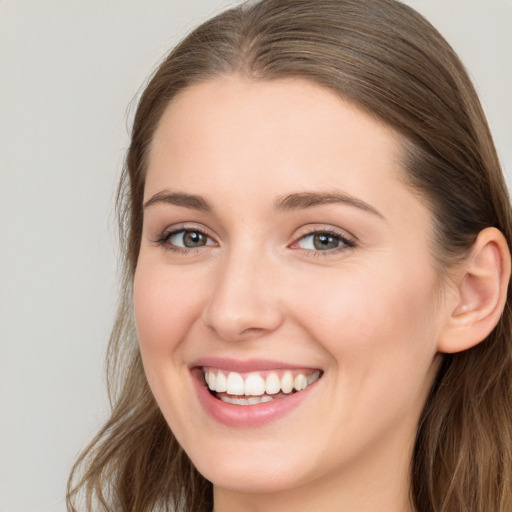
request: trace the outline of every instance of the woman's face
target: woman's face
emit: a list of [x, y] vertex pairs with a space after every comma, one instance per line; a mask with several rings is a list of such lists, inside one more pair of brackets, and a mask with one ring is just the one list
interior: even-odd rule
[[144, 224], [134, 290], [136, 322], [144, 366], [151, 389], [172, 431], [201, 473], [220, 488], [256, 492], [289, 489], [319, 482], [357, 482], [357, 474], [386, 483], [407, 471], [417, 423], [437, 367], [436, 342], [443, 326], [442, 291], [430, 251], [431, 213], [401, 179], [400, 138], [394, 131], [321, 87], [296, 79], [255, 82], [228, 75], [188, 88], [170, 104], [155, 134], [149, 160], [144, 199]]

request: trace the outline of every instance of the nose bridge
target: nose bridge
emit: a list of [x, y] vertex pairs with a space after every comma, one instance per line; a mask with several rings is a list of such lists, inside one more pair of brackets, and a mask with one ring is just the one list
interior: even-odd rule
[[282, 321], [282, 313], [274, 285], [274, 277], [273, 264], [270, 257], [260, 247], [256, 248], [252, 242], [236, 245], [224, 254], [217, 268], [218, 272], [204, 315], [206, 325], [224, 339], [231, 340], [243, 340], [261, 336], [276, 329]]

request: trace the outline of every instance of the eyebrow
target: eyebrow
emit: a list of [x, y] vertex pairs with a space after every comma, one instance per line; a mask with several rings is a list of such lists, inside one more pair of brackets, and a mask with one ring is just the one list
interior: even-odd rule
[[[280, 212], [292, 211], [310, 208], [322, 205], [339, 203], [354, 207], [373, 214], [383, 219], [386, 219], [379, 211], [369, 204], [348, 194], [340, 192], [301, 192], [291, 194], [278, 198], [274, 205], [274, 210]], [[177, 192], [160, 191], [154, 195], [143, 204], [144, 209], [148, 208], [156, 204], [169, 204], [173, 205], [201, 211], [208, 213], [213, 213], [214, 209], [208, 201], [201, 196]]]
[[386, 219], [379, 211], [369, 204], [348, 194], [335, 191], [337, 192], [304, 192], [287, 195], [280, 198], [275, 202], [274, 209], [277, 211], [290, 211], [310, 208], [322, 205], [339, 203], [351, 206], [373, 214], [383, 219]]
[[161, 191], [154, 195], [143, 204], [144, 209], [148, 208], [156, 204], [169, 204], [197, 210], [209, 213], [213, 213], [213, 209], [209, 202], [200, 196], [183, 193], [171, 193], [167, 191]]

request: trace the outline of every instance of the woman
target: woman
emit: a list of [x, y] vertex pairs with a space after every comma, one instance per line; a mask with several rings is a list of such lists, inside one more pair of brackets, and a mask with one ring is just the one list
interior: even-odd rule
[[136, 114], [119, 199], [126, 258], [124, 292], [110, 347], [112, 416], [73, 469], [68, 502], [70, 508], [83, 490], [90, 510], [150, 511], [154, 510], [223, 511], [254, 510], [506, 512], [512, 510], [512, 346], [507, 292], [510, 274], [510, 205], [496, 154], [478, 98], [457, 56], [437, 32], [415, 11], [393, 0], [267, 0], [229, 10], [196, 29], [163, 62], [144, 91]]

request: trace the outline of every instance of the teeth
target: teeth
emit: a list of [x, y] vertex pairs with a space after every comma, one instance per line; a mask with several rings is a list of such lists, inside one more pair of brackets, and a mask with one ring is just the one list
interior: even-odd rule
[[260, 396], [247, 398], [239, 398], [223, 395], [219, 398], [225, 402], [238, 405], [254, 405], [260, 403], [268, 402], [273, 400], [273, 398], [267, 395]]
[[293, 387], [298, 391], [299, 391], [306, 388], [307, 386], [307, 379], [303, 374], [299, 374], [295, 377]]
[[281, 388], [284, 393], [290, 393], [293, 389], [294, 380], [292, 374], [288, 370], [283, 376], [281, 380]]
[[275, 373], [270, 373], [266, 378], [266, 393], [269, 394], [275, 394], [280, 392], [281, 390], [281, 382], [277, 374]]
[[[216, 392], [226, 392], [227, 390], [227, 379], [225, 375], [221, 372], [218, 372], [216, 377], [215, 388], [214, 388]], [[211, 385], [210, 388], [211, 390]]]
[[315, 371], [314, 373], [307, 377], [307, 386], [309, 386], [320, 378], [320, 373], [319, 371]]
[[[277, 372], [268, 373], [265, 378], [257, 372], [242, 375], [236, 372], [229, 372], [227, 376], [223, 371], [210, 369], [204, 372], [204, 378], [210, 390], [220, 393], [226, 393], [230, 395], [237, 395], [226, 400], [230, 403], [236, 403], [229, 400], [242, 400], [244, 405], [250, 405], [271, 399], [270, 395], [275, 395], [279, 393], [289, 394], [294, 390], [301, 391], [319, 379], [320, 375], [320, 371], [318, 370], [307, 376], [303, 373], [298, 373], [294, 375], [292, 371], [286, 371], [280, 378]], [[252, 398], [257, 398], [258, 401], [249, 403]], [[251, 399], [241, 398], [249, 395]]]
[[244, 380], [240, 374], [234, 372], [230, 372], [227, 378], [226, 388], [226, 392], [232, 395], [244, 395]]
[[253, 373], [254, 374], [249, 374], [245, 380], [244, 394], [254, 396], [260, 396], [264, 394], [266, 390], [266, 386], [265, 381], [260, 375]]

